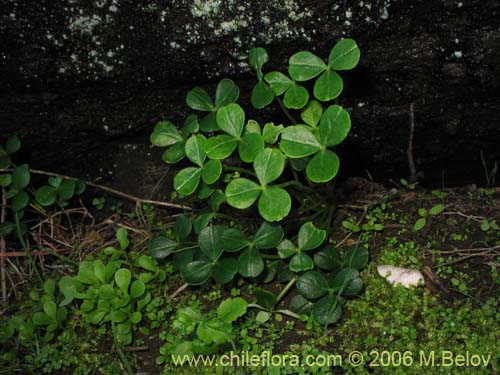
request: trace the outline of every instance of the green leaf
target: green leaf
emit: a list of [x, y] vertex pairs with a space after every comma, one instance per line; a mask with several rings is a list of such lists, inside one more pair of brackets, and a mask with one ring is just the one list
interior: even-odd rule
[[182, 136], [177, 129], [171, 122], [167, 121], [163, 121], [158, 123], [157, 123], [150, 137], [151, 144], [155, 146], [165, 147], [183, 141]]
[[361, 291], [363, 284], [362, 280], [359, 276], [359, 271], [353, 268], [343, 268], [334, 276], [330, 284], [330, 285], [334, 292], [339, 292], [343, 295], [348, 296], [356, 295]]
[[202, 167], [206, 156], [204, 150], [205, 144], [207, 139], [204, 135], [199, 134], [191, 136], [186, 142], [185, 145], [185, 153], [189, 160], [194, 163], [201, 167]]
[[290, 309], [294, 312], [298, 314], [303, 314], [308, 315], [312, 312], [313, 303], [308, 300], [301, 295], [299, 294], [293, 297], [290, 302]]
[[283, 102], [286, 107], [292, 109], [300, 109], [304, 107], [307, 103], [309, 99], [309, 94], [308, 90], [304, 87], [300, 85], [294, 83], [286, 92], [283, 99]]
[[[110, 284], [104, 284], [99, 287], [99, 296], [101, 299], [110, 300], [116, 297], [117, 297], [114, 287]], [[105, 303], [101, 301], [99, 306], [101, 310], [108, 310], [109, 308], [109, 303]], [[105, 305], [107, 308], [102, 307]]]
[[314, 134], [307, 128], [301, 125], [294, 126], [289, 126], [284, 129], [281, 135], [280, 149], [285, 153], [285, 155], [291, 158], [302, 158], [315, 153], [319, 150], [321, 146]]
[[436, 216], [440, 214], [444, 211], [445, 207], [445, 205], [443, 204], [438, 204], [434, 206], [429, 210], [428, 214], [432, 216]]
[[271, 103], [274, 99], [275, 95], [272, 88], [264, 81], [260, 80], [254, 87], [251, 94], [251, 103], [256, 109], [260, 109], [264, 108]]
[[249, 64], [256, 72], [259, 80], [263, 79], [262, 78], [262, 69], [263, 65], [269, 61], [269, 58], [267, 52], [264, 48], [260, 47], [254, 47], [256, 48], [252, 48], [249, 52]]
[[176, 250], [178, 243], [164, 236], [160, 236], [153, 239], [148, 246], [148, 250], [150, 254], [153, 258], [158, 260], [166, 258]]
[[315, 100], [311, 100], [313, 101], [310, 101], [306, 108], [301, 112], [301, 117], [305, 124], [309, 125], [313, 127], [316, 127], [319, 122], [321, 118], [323, 113], [323, 109], [322, 104]]
[[55, 296], [56, 288], [56, 281], [53, 279], [49, 279], [45, 281], [43, 285], [43, 289], [46, 295], [53, 297]]
[[217, 108], [221, 107], [234, 102], [238, 99], [239, 95], [239, 89], [234, 82], [230, 79], [224, 77], [219, 83], [216, 90], [215, 104]]
[[306, 175], [312, 182], [317, 183], [323, 183], [329, 181], [334, 178], [337, 174], [340, 166], [340, 161], [336, 153], [327, 149], [323, 149], [315, 154], [313, 158], [308, 162], [306, 169]]
[[249, 245], [249, 241], [245, 233], [238, 229], [230, 228], [231, 229], [226, 229], [222, 235], [222, 244], [224, 251], [229, 252], [235, 252], [241, 250]]
[[245, 133], [255, 133], [260, 135], [261, 133], [260, 125], [259, 125], [257, 121], [250, 119], [247, 123], [245, 127]]
[[205, 261], [193, 261], [186, 264], [184, 268], [181, 269], [181, 275], [185, 282], [191, 285], [201, 285], [208, 281], [212, 273], [213, 264]]
[[208, 201], [208, 203], [213, 212], [217, 212], [222, 204], [226, 201], [226, 198], [223, 191], [220, 189], [216, 189], [211, 195]]
[[198, 243], [202, 252], [211, 260], [214, 262], [218, 260], [223, 251], [223, 247], [222, 236], [226, 228], [218, 225], [205, 227], [200, 233], [198, 237]]
[[225, 258], [218, 261], [215, 265], [213, 269], [212, 276], [215, 281], [220, 284], [223, 285], [231, 282], [238, 271], [239, 267], [239, 264], [237, 260], [233, 258]]
[[219, 178], [222, 172], [222, 165], [220, 161], [221, 160], [214, 159], [213, 160], [209, 160], [202, 168], [201, 175], [201, 177], [204, 183], [209, 185], [215, 183]]
[[227, 186], [225, 191], [226, 199], [229, 205], [236, 208], [241, 209], [245, 209], [251, 206], [255, 201], [261, 193], [262, 189], [259, 185], [252, 181], [245, 178], [238, 178], [231, 181]]
[[217, 123], [219, 128], [228, 134], [238, 139], [242, 134], [245, 122], [245, 114], [243, 110], [237, 103], [232, 103], [220, 108], [217, 112]]
[[193, 224], [193, 228], [194, 228], [196, 234], [199, 234], [203, 228], [205, 228], [212, 221], [215, 216], [216, 215], [212, 212], [206, 212], [208, 213], [203, 213], [198, 216], [195, 220]]
[[94, 274], [100, 283], [105, 283], [106, 281], [106, 267], [102, 261], [103, 260], [98, 259], [93, 262], [93, 270]]
[[342, 312], [341, 306], [336, 296], [334, 295], [328, 295], [317, 301], [313, 306], [313, 315], [316, 320], [319, 324], [326, 325], [335, 323], [340, 319]]
[[86, 188], [86, 183], [80, 180], [76, 180], [76, 184], [75, 191], [76, 195], [79, 195], [83, 194]]
[[205, 144], [205, 151], [207, 155], [210, 159], [224, 159], [230, 156], [236, 148], [238, 143], [237, 139], [231, 136], [227, 135], [219, 135], [214, 137], [210, 137]]
[[200, 129], [204, 132], [213, 132], [218, 130], [219, 129], [217, 124], [216, 115], [217, 112], [214, 110], [215, 111], [209, 113], [202, 118], [200, 122]]
[[179, 142], [171, 146], [166, 150], [165, 151], [162, 156], [162, 160], [166, 163], [170, 164], [174, 164], [178, 162], [184, 158], [186, 156], [185, 151], [185, 142]]
[[181, 242], [187, 239], [187, 238], [191, 232], [192, 228], [192, 224], [190, 218], [187, 216], [181, 216], [176, 219], [176, 220], [174, 224], [173, 231], [174, 236], [177, 241]]
[[27, 164], [22, 165], [15, 168], [12, 174], [12, 187], [17, 191], [18, 191], [22, 190], [28, 186], [30, 181], [30, 177], [29, 168]]
[[264, 250], [271, 249], [275, 248], [280, 242], [283, 238], [284, 234], [282, 227], [279, 225], [266, 222], [263, 222], [260, 226], [254, 237], [252, 241], [256, 248]]
[[368, 250], [364, 247], [358, 244], [350, 247], [345, 251], [343, 266], [346, 267], [355, 269], [360, 270], [366, 266], [368, 262], [369, 257]]
[[426, 218], [422, 217], [418, 219], [413, 226], [413, 230], [415, 231], [419, 231], [423, 229], [425, 227], [426, 223]]
[[242, 276], [247, 277], [257, 277], [263, 272], [264, 268], [264, 261], [258, 250], [254, 248], [248, 248], [242, 252], [238, 259], [239, 265], [239, 272]]
[[57, 306], [55, 302], [53, 301], [48, 301], [43, 304], [43, 309], [45, 313], [51, 320], [56, 321], [57, 321]]
[[326, 237], [326, 230], [317, 229], [312, 222], [305, 222], [301, 227], [299, 231], [298, 237], [298, 241], [299, 249], [305, 251], [314, 249], [320, 246], [324, 241]]
[[193, 133], [197, 133], [199, 131], [200, 127], [198, 116], [195, 114], [190, 114], [185, 120], [183, 125], [182, 132], [183, 136], [186, 137], [191, 134]]
[[277, 149], [266, 148], [257, 155], [253, 164], [254, 169], [257, 177], [261, 185], [265, 186], [280, 177], [284, 169], [285, 163], [285, 158], [282, 152]]
[[35, 312], [33, 315], [32, 319], [34, 324], [38, 326], [46, 326], [52, 323], [53, 321], [50, 319], [48, 315], [42, 312]]
[[298, 251], [297, 247], [290, 240], [286, 239], [285, 238], [278, 246], [278, 255], [279, 255], [281, 259], [286, 259], [297, 253]]
[[252, 293], [256, 298], [259, 305], [269, 310], [273, 309], [276, 304], [277, 300], [277, 298], [275, 294], [267, 290], [257, 287], [252, 289]]
[[241, 139], [238, 145], [238, 150], [241, 160], [247, 163], [253, 162], [257, 156], [264, 148], [264, 142], [263, 138], [260, 134], [256, 133], [252, 133], [246, 132]]
[[121, 290], [127, 294], [128, 294], [128, 288], [130, 284], [131, 280], [131, 274], [130, 270], [124, 268], [120, 268], [122, 269], [117, 270], [114, 277], [115, 281], [117, 285]]
[[215, 319], [209, 320], [202, 320], [198, 326], [196, 332], [197, 336], [207, 345], [213, 343], [216, 345], [221, 345], [227, 342], [228, 332], [227, 326], [222, 321]]
[[326, 248], [319, 252], [314, 255], [314, 261], [317, 266], [323, 270], [330, 271], [338, 269], [344, 264], [340, 255], [333, 246], [329, 245]]
[[174, 187], [177, 192], [181, 194], [186, 196], [192, 194], [196, 189], [199, 183], [200, 179], [201, 169], [196, 167], [188, 167], [178, 172], [174, 179]]
[[323, 275], [319, 272], [315, 271], [309, 271], [297, 278], [296, 286], [299, 293], [306, 298], [310, 300], [314, 300], [318, 299], [327, 293], [328, 285], [327, 281]]
[[113, 310], [110, 314], [111, 321], [114, 323], [121, 323], [125, 321], [127, 317], [127, 313], [126, 313], [122, 310]]
[[61, 200], [69, 200], [74, 196], [76, 187], [76, 181], [71, 179], [67, 179], [63, 181], [62, 181], [59, 187], [59, 195]]
[[313, 269], [314, 268], [314, 264], [312, 259], [309, 255], [305, 253], [300, 252], [296, 254], [295, 254], [290, 261], [289, 266], [290, 270], [293, 272], [302, 272]]
[[141, 255], [137, 260], [136, 262], [137, 266], [138, 266], [144, 269], [152, 272], [156, 272], [159, 268], [153, 257], [146, 255]]
[[277, 126], [272, 123], [267, 123], [264, 125], [263, 134], [263, 138], [265, 143], [270, 144], [274, 144], [277, 140], [284, 128], [282, 124]]
[[35, 195], [35, 199], [37, 203], [43, 206], [50, 206], [54, 204], [57, 200], [57, 189], [52, 186], [45, 185], [36, 190]]
[[196, 87], [187, 93], [186, 99], [186, 103], [190, 108], [201, 111], [209, 112], [216, 110], [211, 99], [207, 92], [203, 89], [199, 87]]
[[144, 283], [142, 281], [138, 280], [134, 280], [131, 285], [130, 292], [131, 299], [132, 298], [138, 298], [143, 295], [146, 289], [146, 287]]
[[9, 174], [0, 174], [0, 187], [8, 187], [12, 182], [12, 176]]
[[290, 164], [293, 169], [297, 171], [303, 171], [306, 167], [309, 161], [310, 161], [310, 157], [303, 157], [305, 158], [290, 159]]
[[52, 177], [49, 177], [48, 180], [49, 185], [54, 187], [57, 188], [60, 186], [63, 181], [63, 178], [60, 176], [56, 176]]
[[293, 84], [293, 81], [283, 73], [275, 71], [266, 74], [264, 78], [269, 85], [276, 96], [279, 96], [286, 92]]
[[29, 195], [24, 191], [19, 191], [13, 198], [11, 202], [11, 206], [13, 211], [20, 211], [26, 207], [28, 205], [29, 201]]
[[14, 154], [14, 153], [18, 152], [21, 147], [21, 142], [18, 136], [14, 135], [12, 136], [11, 136], [7, 139], [5, 147], [5, 151], [10, 155]]
[[290, 75], [294, 80], [299, 81], [306, 81], [311, 79], [315, 77], [325, 70], [327, 67], [323, 60], [310, 52], [306, 51], [301, 51], [291, 56], [289, 60], [289, 66], [288, 70]]
[[270, 317], [270, 316], [269, 312], [265, 311], [259, 311], [256, 316], [255, 318], [257, 322], [261, 323], [265, 323], [265, 322], [269, 321]]
[[268, 187], [263, 190], [258, 203], [258, 207], [260, 215], [266, 220], [270, 222], [276, 221], [280, 221], [289, 214], [291, 207], [291, 198], [287, 191], [281, 188], [277, 187]]
[[343, 89], [343, 81], [341, 77], [335, 71], [331, 70], [327, 70], [317, 79], [314, 85], [313, 91], [314, 95], [318, 100], [325, 101], [329, 101], [334, 99], [339, 96]]
[[229, 324], [235, 321], [246, 313], [248, 304], [243, 298], [239, 297], [235, 298], [229, 298], [223, 301], [219, 306], [217, 310], [217, 317], [222, 321]]
[[329, 65], [332, 69], [340, 71], [353, 69], [358, 63], [360, 58], [360, 51], [356, 43], [353, 39], [346, 38], [336, 43], [330, 53], [328, 61]]
[[341, 107], [337, 105], [332, 105], [327, 108], [321, 119], [319, 129], [321, 142], [324, 146], [329, 147], [335, 146], [341, 143], [347, 136], [351, 128], [350, 114]]

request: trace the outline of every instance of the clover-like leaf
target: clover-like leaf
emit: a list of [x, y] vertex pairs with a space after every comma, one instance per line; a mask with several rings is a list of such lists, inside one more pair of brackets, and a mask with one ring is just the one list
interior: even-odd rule
[[291, 198], [287, 191], [281, 188], [272, 186], [264, 189], [259, 199], [258, 206], [259, 212], [262, 217], [266, 220], [270, 222], [276, 221], [280, 221], [289, 214], [291, 207]]
[[342, 309], [340, 304], [336, 295], [326, 295], [318, 301], [313, 305], [313, 315], [317, 322], [323, 325], [333, 324], [337, 322], [340, 318], [342, 313]]
[[282, 124], [277, 126], [272, 123], [266, 123], [264, 126], [263, 133], [262, 135], [265, 143], [270, 144], [274, 144], [277, 140], [284, 128]]
[[291, 299], [290, 304], [290, 309], [294, 312], [298, 314], [303, 314], [308, 315], [312, 312], [313, 304], [313, 303], [299, 294], [297, 294]]
[[23, 164], [23, 165], [16, 167], [12, 173], [12, 187], [17, 191], [19, 191], [25, 188], [29, 185], [30, 180], [30, 176], [29, 167], [27, 164]]
[[334, 99], [339, 96], [343, 89], [343, 81], [339, 74], [332, 70], [327, 70], [317, 79], [314, 85], [313, 91], [314, 95], [318, 100], [325, 101], [329, 101]]
[[63, 181], [62, 181], [60, 185], [58, 190], [59, 196], [61, 200], [70, 200], [73, 196], [75, 192], [76, 188], [76, 181], [72, 179], [67, 179]]
[[363, 282], [359, 276], [359, 271], [353, 268], [342, 268], [332, 279], [330, 285], [334, 292], [338, 292], [343, 295], [347, 296], [351, 296], [357, 294], [362, 288]]
[[283, 73], [275, 71], [266, 74], [264, 78], [271, 88], [276, 96], [279, 96], [286, 92], [293, 84], [293, 81]]
[[327, 293], [328, 289], [328, 284], [326, 278], [320, 272], [314, 271], [309, 271], [298, 277], [296, 284], [297, 289], [301, 295], [310, 300], [315, 300], [321, 297]]
[[200, 134], [191, 136], [186, 142], [185, 145], [185, 153], [189, 160], [194, 163], [201, 167], [205, 160], [206, 155], [204, 150], [206, 141], [206, 137]]
[[219, 178], [222, 172], [222, 165], [220, 161], [221, 160], [214, 159], [213, 160], [209, 160], [202, 168], [201, 175], [201, 177], [204, 183], [209, 185], [215, 183]]
[[292, 78], [297, 81], [306, 81], [311, 79], [315, 77], [325, 70], [327, 67], [323, 60], [312, 53], [307, 51], [301, 51], [291, 56], [289, 60], [289, 73]]
[[217, 309], [217, 318], [224, 322], [229, 324], [235, 321], [246, 313], [248, 304], [241, 296], [236, 298], [229, 298], [225, 300], [221, 303]]
[[335, 146], [341, 143], [347, 136], [351, 128], [351, 124], [350, 117], [347, 111], [340, 106], [336, 105], [332, 105], [327, 108], [320, 121], [319, 129], [321, 142], [324, 146], [329, 147]]
[[341, 268], [343, 264], [343, 261], [340, 255], [333, 246], [330, 245], [321, 251], [314, 254], [314, 261], [317, 266], [322, 269], [328, 271], [330, 271]]
[[224, 77], [219, 83], [216, 90], [215, 103], [215, 107], [219, 108], [234, 102], [238, 99], [239, 95], [239, 89], [234, 82], [230, 79]]
[[344, 267], [353, 268], [359, 270], [365, 267], [368, 262], [369, 255], [367, 249], [359, 244], [349, 247], [345, 252], [344, 257], [344, 261], [343, 263]]
[[316, 127], [320, 120], [323, 114], [323, 106], [319, 102], [315, 100], [311, 100], [309, 103], [301, 113], [301, 117], [304, 123], [312, 127]]
[[238, 144], [238, 140], [229, 135], [222, 134], [217, 136], [208, 138], [205, 144], [205, 151], [207, 156], [211, 159], [224, 159], [230, 156], [236, 148]]
[[256, 248], [264, 250], [269, 249], [275, 248], [280, 242], [283, 238], [284, 235], [283, 228], [279, 225], [266, 222], [263, 222], [254, 236], [252, 242]]
[[189, 91], [186, 97], [186, 104], [191, 108], [196, 110], [210, 112], [216, 109], [210, 97], [207, 92], [203, 89], [199, 87], [195, 87], [195, 88]]
[[222, 244], [224, 251], [229, 252], [235, 252], [241, 250], [249, 245], [249, 241], [245, 233], [238, 229], [234, 228], [230, 228], [225, 230], [222, 235]]
[[200, 120], [200, 129], [204, 132], [213, 132], [218, 130], [219, 128], [217, 124], [216, 116], [217, 112], [215, 110], [211, 112], [210, 112], [206, 115]]
[[181, 275], [185, 282], [190, 285], [201, 285], [208, 281], [212, 273], [213, 267], [212, 263], [206, 261], [200, 260], [192, 261], [186, 264], [181, 270]]
[[257, 156], [264, 148], [264, 141], [262, 136], [258, 133], [246, 132], [243, 136], [238, 144], [238, 150], [241, 160], [248, 163], [253, 162]]
[[191, 134], [193, 133], [197, 133], [200, 129], [200, 125], [197, 114], [190, 114], [185, 120], [181, 131], [184, 137], [186, 137]]
[[309, 99], [309, 94], [308, 90], [304, 87], [295, 83], [286, 91], [283, 100], [283, 102], [286, 107], [292, 109], [300, 109], [304, 107], [307, 103]]
[[225, 258], [218, 261], [213, 268], [212, 274], [212, 278], [218, 283], [222, 285], [226, 284], [233, 280], [234, 277], [238, 271], [239, 267], [238, 260], [231, 258]]
[[249, 65], [256, 71], [259, 81], [262, 80], [262, 69], [263, 65], [269, 61], [269, 58], [267, 52], [264, 48], [260, 47], [255, 47], [257, 48], [252, 48], [249, 52]]
[[174, 179], [174, 186], [175, 190], [181, 194], [186, 196], [192, 194], [196, 189], [199, 183], [200, 179], [201, 169], [194, 167], [188, 167], [178, 172]]
[[57, 189], [52, 186], [46, 185], [45, 185], [36, 190], [35, 195], [35, 199], [37, 203], [43, 206], [50, 206], [54, 204], [57, 200]]
[[257, 277], [263, 272], [264, 268], [264, 261], [261, 255], [257, 249], [253, 248], [248, 248], [242, 252], [238, 259], [239, 265], [239, 272], [242, 276], [247, 277]]
[[225, 228], [219, 225], [215, 225], [204, 228], [200, 233], [198, 237], [198, 244], [201, 250], [208, 258], [214, 262], [218, 260], [223, 251], [223, 247], [222, 238]]
[[305, 251], [314, 249], [320, 246], [324, 241], [326, 237], [326, 231], [321, 229], [317, 229], [312, 222], [305, 222], [301, 227], [299, 231], [298, 238], [298, 243], [299, 249]]
[[176, 127], [169, 121], [162, 121], [157, 124], [154, 129], [150, 137], [151, 144], [155, 146], [165, 147], [170, 146], [176, 143], [183, 141], [183, 138]]
[[131, 271], [125, 268], [120, 268], [122, 269], [117, 270], [115, 274], [115, 280], [116, 284], [120, 289], [128, 294], [128, 288], [130, 284], [131, 280]]
[[302, 158], [314, 154], [319, 150], [321, 146], [314, 134], [305, 126], [301, 125], [296, 125], [294, 126], [289, 126], [284, 129], [281, 134], [281, 138], [280, 147], [284, 154], [290, 158]]
[[227, 186], [225, 191], [226, 199], [229, 205], [236, 208], [241, 209], [245, 209], [249, 207], [253, 204], [260, 194], [262, 190], [262, 187], [252, 181], [245, 178], [238, 178], [231, 181]]
[[17, 212], [23, 210], [28, 204], [30, 199], [28, 194], [27, 192], [23, 190], [14, 195], [11, 202], [11, 207], [13, 211]]
[[336, 43], [330, 53], [328, 61], [330, 67], [335, 70], [340, 71], [353, 69], [358, 63], [360, 58], [360, 52], [359, 48], [356, 43], [353, 39], [346, 38]]
[[314, 268], [314, 264], [312, 259], [309, 255], [305, 253], [300, 252], [296, 254], [295, 254], [290, 261], [289, 266], [290, 270], [293, 272], [303, 272], [308, 270], [312, 270]]
[[257, 287], [252, 289], [252, 293], [256, 298], [259, 305], [269, 310], [271, 310], [276, 305], [277, 299], [276, 295], [273, 293], [267, 290]]
[[245, 127], [245, 133], [253, 133], [261, 135], [261, 131], [259, 123], [257, 121], [250, 119], [247, 123]]
[[252, 90], [251, 98], [251, 102], [254, 107], [258, 109], [262, 109], [268, 105], [274, 100], [275, 96], [273, 89], [264, 81], [260, 80], [254, 87]]
[[166, 150], [165, 151], [162, 156], [162, 160], [166, 163], [170, 164], [174, 164], [178, 162], [184, 158], [186, 156], [185, 151], [185, 142], [179, 142], [171, 146]]
[[144, 283], [142, 281], [138, 280], [134, 280], [131, 285], [130, 290], [130, 296], [133, 298], [138, 298], [143, 295], [146, 289], [146, 287]]
[[265, 186], [280, 177], [284, 169], [285, 163], [285, 158], [282, 152], [278, 149], [266, 148], [257, 155], [253, 164], [254, 169], [257, 177], [261, 185]]
[[14, 135], [8, 138], [5, 145], [5, 150], [7, 154], [11, 155], [19, 151], [21, 147], [21, 142], [18, 136]]
[[296, 246], [290, 240], [286, 239], [285, 238], [278, 246], [278, 254], [282, 260], [290, 257], [298, 252], [298, 250]]
[[228, 134], [236, 138], [240, 137], [242, 133], [245, 121], [245, 114], [243, 110], [237, 103], [232, 103], [220, 108], [217, 112], [217, 123], [219, 128]]
[[178, 247], [178, 243], [166, 237], [162, 236], [158, 236], [151, 241], [148, 247], [149, 252], [154, 259], [163, 259], [169, 256]]
[[308, 163], [306, 169], [306, 174], [309, 179], [313, 182], [318, 183], [323, 183], [329, 181], [334, 178], [337, 174], [340, 166], [340, 161], [336, 153], [327, 149], [323, 149], [316, 153], [313, 157]]
[[191, 219], [187, 216], [179, 216], [175, 221], [173, 229], [173, 233], [177, 241], [181, 242], [187, 239], [192, 230], [192, 224]]

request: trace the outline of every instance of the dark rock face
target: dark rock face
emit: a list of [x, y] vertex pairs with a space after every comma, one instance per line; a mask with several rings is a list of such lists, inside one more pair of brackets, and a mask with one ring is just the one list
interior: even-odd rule
[[[308, 49], [325, 58], [335, 42], [343, 36], [354, 37], [360, 45], [362, 56], [359, 67], [345, 75], [346, 87], [341, 103], [352, 110], [353, 130], [341, 153], [345, 174], [363, 174], [367, 168], [375, 179], [405, 176], [407, 167], [406, 154], [409, 130], [408, 105], [414, 101], [416, 110], [415, 155], [417, 167], [433, 181], [444, 173], [466, 181], [478, 178], [480, 150], [490, 160], [500, 157], [500, 3], [496, 0], [432, 0], [315, 1], [293, 0], [158, 0], [152, 3], [129, 0], [0, 0], [0, 72], [1, 76], [0, 115], [1, 136], [18, 133], [31, 151], [30, 163], [35, 166], [82, 176], [116, 176], [117, 184], [132, 191], [142, 178], [139, 172], [132, 175], [112, 172], [124, 159], [161, 166], [157, 150], [147, 149], [148, 135], [158, 119], [169, 119], [179, 124], [189, 111], [184, 104], [185, 93], [196, 84], [212, 89], [221, 77], [232, 77], [242, 89], [242, 102], [246, 105], [254, 79], [246, 62], [247, 51], [254, 46], [266, 46], [272, 59], [268, 68], [286, 70], [287, 57], [299, 49]], [[256, 114], [248, 105], [250, 115], [258, 119], [280, 116], [276, 107]], [[144, 174], [153, 173], [148, 166]]]

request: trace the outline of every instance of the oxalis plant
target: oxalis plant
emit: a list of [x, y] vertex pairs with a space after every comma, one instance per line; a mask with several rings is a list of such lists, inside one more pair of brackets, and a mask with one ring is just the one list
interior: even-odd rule
[[[232, 80], [225, 78], [217, 86], [214, 99], [202, 88], [196, 87], [187, 94], [186, 103], [195, 113], [189, 115], [180, 128], [168, 121], [158, 122], [151, 136], [152, 145], [166, 148], [162, 159], [169, 164], [178, 164], [181, 168], [175, 175], [173, 186], [177, 195], [191, 198], [196, 207], [205, 207], [194, 214], [178, 219], [172, 232], [153, 239], [149, 251], [157, 260], [173, 256], [174, 264], [186, 282], [192, 285], [201, 285], [211, 281], [227, 284], [238, 274], [256, 283], [287, 282], [286, 286], [277, 296], [260, 288], [256, 295], [257, 303], [249, 306], [271, 311], [296, 284], [299, 292], [288, 315], [298, 317], [312, 314], [319, 323], [327, 325], [338, 320], [344, 299], [360, 291], [362, 284], [358, 271], [366, 264], [367, 252], [364, 246], [357, 246], [341, 254], [328, 243], [334, 207], [333, 182], [340, 168], [340, 160], [334, 148], [348, 137], [351, 126], [349, 113], [338, 102], [343, 88], [342, 71], [353, 69], [359, 61], [360, 51], [353, 39], [343, 39], [332, 48], [327, 62], [310, 52], [302, 51], [290, 56], [287, 74], [276, 71], [264, 73], [263, 69], [269, 58], [265, 48], [253, 48], [249, 54], [249, 64], [256, 73], [257, 82], [251, 93], [251, 104], [259, 110], [276, 101], [287, 116], [287, 123], [261, 123], [248, 118], [243, 108], [238, 104], [239, 90]], [[311, 274], [319, 288], [314, 295], [304, 286], [311, 284]], [[300, 228], [288, 218], [293, 210], [293, 217], [303, 219]], [[256, 216], [264, 220], [259, 225], [249, 218]]]

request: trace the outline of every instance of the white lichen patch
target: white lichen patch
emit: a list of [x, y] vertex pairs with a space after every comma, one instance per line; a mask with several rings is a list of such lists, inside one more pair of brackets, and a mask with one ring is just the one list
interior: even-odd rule
[[399, 284], [407, 288], [420, 286], [424, 283], [424, 279], [422, 273], [418, 270], [399, 267], [394, 266], [390, 265], [377, 265], [377, 271], [379, 275], [387, 280], [391, 285], [395, 286]]
[[82, 16], [75, 19], [70, 23], [69, 28], [70, 31], [88, 35], [92, 35], [97, 26], [102, 23], [102, 18], [96, 14], [89, 16]]

